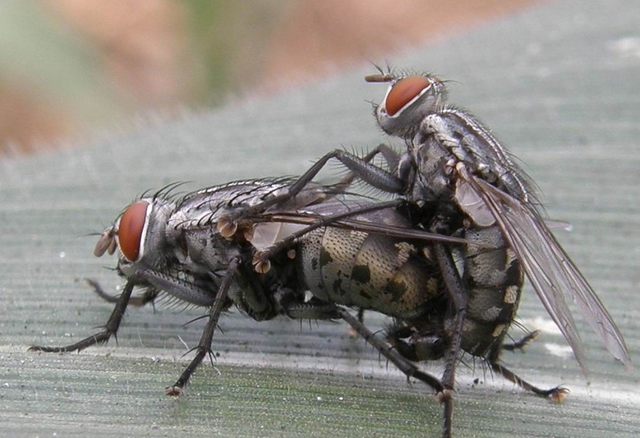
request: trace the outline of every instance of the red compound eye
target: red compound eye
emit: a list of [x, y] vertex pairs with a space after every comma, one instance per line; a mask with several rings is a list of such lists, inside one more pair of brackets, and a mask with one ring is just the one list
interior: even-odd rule
[[399, 111], [409, 102], [421, 93], [426, 88], [430, 86], [430, 81], [426, 78], [422, 76], [409, 76], [402, 79], [393, 85], [391, 90], [388, 94], [385, 103], [386, 113], [391, 116], [395, 115]]
[[142, 238], [142, 234], [146, 220], [146, 215], [149, 204], [147, 201], [139, 201], [130, 205], [121, 217], [118, 228], [118, 240], [120, 249], [126, 258], [130, 261], [136, 261], [140, 252], [140, 246]]

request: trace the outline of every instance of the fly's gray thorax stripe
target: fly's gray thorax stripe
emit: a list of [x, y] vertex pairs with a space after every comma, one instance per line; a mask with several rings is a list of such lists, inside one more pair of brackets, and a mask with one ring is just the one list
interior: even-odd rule
[[[455, 116], [465, 123], [467, 129], [473, 132], [473, 137], [481, 137], [493, 153], [496, 162], [483, 163], [490, 166], [490, 168], [499, 169], [498, 178], [505, 182], [508, 187], [513, 189], [514, 183], [518, 193], [510, 193], [525, 202], [529, 202], [529, 191], [525, 183], [518, 173], [513, 170], [517, 168], [502, 145], [491, 136], [487, 129], [482, 126], [477, 120], [465, 113], [454, 109], [444, 109], [441, 114], [451, 114]], [[480, 161], [484, 161], [481, 156], [476, 156]]]

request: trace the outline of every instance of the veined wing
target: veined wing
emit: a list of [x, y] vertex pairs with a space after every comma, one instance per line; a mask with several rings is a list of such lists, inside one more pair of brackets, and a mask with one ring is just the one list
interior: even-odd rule
[[471, 175], [462, 167], [460, 174], [484, 201], [494, 216], [506, 239], [519, 258], [526, 273], [543, 304], [571, 347], [584, 373], [588, 374], [582, 343], [570, 310], [563, 296], [568, 295], [577, 303], [590, 325], [600, 337], [611, 354], [629, 369], [631, 365], [628, 349], [621, 333], [595, 292], [550, 231], [538, 213], [530, 206], [516, 199], [481, 179]]
[[[413, 240], [432, 241], [461, 245], [474, 244], [472, 245], [484, 247], [483, 245], [460, 238], [429, 232], [400, 225], [387, 224], [354, 218], [345, 218], [334, 221], [329, 220], [326, 224], [322, 224], [327, 218], [320, 215], [301, 212], [279, 212], [261, 214], [260, 218], [251, 218], [256, 222], [283, 223], [307, 225], [308, 226], [319, 224], [322, 226], [329, 226], [374, 234]], [[492, 245], [486, 245], [487, 248], [494, 249]]]

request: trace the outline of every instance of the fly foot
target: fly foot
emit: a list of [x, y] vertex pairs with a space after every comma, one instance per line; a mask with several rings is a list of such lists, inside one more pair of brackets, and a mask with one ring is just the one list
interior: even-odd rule
[[549, 394], [548, 397], [555, 403], [560, 403], [571, 393], [570, 389], [561, 385], [549, 390]]
[[181, 394], [182, 393], [184, 388], [175, 384], [177, 385], [170, 386], [165, 389], [165, 395], [174, 397], [178, 398]]

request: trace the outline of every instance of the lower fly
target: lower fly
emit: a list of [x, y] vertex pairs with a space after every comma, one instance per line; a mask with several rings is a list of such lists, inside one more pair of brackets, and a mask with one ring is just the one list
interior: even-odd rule
[[[224, 219], [238, 209], [246, 210], [277, 197], [291, 186], [290, 179], [240, 181], [213, 187], [178, 197], [164, 191], [136, 200], [101, 234], [94, 251], [95, 256], [118, 253], [117, 273], [127, 281], [121, 294], [118, 298], [107, 295], [94, 281], [95, 292], [116, 305], [103, 330], [73, 344], [61, 347], [33, 346], [30, 350], [48, 352], [80, 351], [95, 344], [105, 343], [118, 332], [127, 305], [147, 305], [164, 294], [189, 304], [208, 308], [208, 319], [193, 359], [176, 382], [165, 390], [168, 395], [179, 395], [194, 371], [211, 350], [214, 333], [221, 313], [234, 306], [253, 319], [263, 322], [281, 315], [296, 319], [345, 320], [405, 373], [442, 390], [437, 378], [424, 373], [385, 342], [379, 339], [360, 321], [352, 317], [345, 307], [376, 310], [404, 321], [432, 313], [441, 313], [446, 305], [439, 290], [438, 269], [428, 257], [431, 242], [438, 240], [454, 245], [466, 245], [465, 239], [435, 235], [411, 228], [411, 223], [399, 209], [403, 201], [371, 204], [362, 199], [335, 198], [332, 186], [309, 185], [295, 200], [279, 204], [230, 225]], [[142, 295], [133, 296], [134, 289], [142, 290]]]

